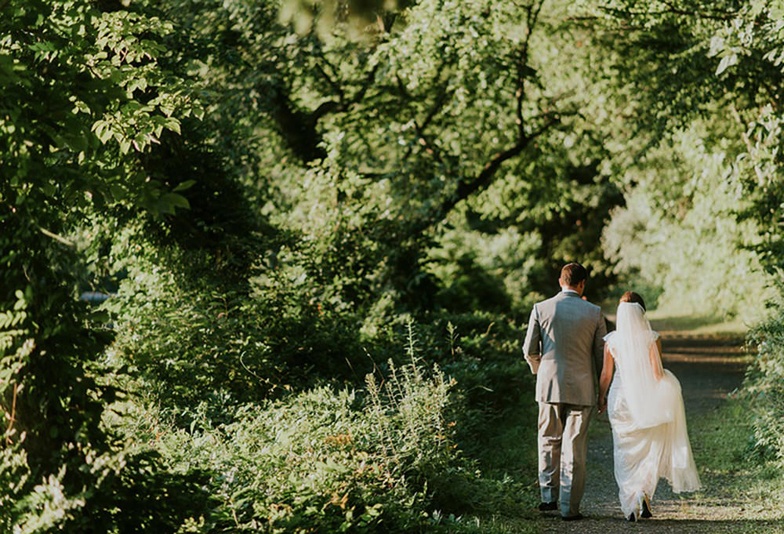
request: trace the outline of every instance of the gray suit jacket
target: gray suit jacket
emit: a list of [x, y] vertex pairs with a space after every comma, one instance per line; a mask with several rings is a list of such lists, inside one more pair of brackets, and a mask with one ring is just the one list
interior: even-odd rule
[[606, 325], [600, 308], [582, 299], [578, 294], [571, 292], [562, 292], [548, 300], [535, 304], [532, 310], [523, 348], [524, 355], [533, 373], [537, 375], [536, 386], [536, 398], [537, 402], [559, 403], [588, 406], [596, 405], [597, 396], [597, 383], [603, 360], [603, 350]]

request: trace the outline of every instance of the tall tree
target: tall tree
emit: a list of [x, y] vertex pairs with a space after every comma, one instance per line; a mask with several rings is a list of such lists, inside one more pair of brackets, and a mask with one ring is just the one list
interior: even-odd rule
[[[74, 526], [116, 514], [117, 509], [87, 506], [99, 485], [120, 484], [124, 461], [109, 461], [114, 449], [101, 423], [106, 405], [115, 398], [116, 387], [95, 377], [93, 370], [111, 336], [79, 296], [84, 262], [69, 234], [95, 212], [123, 208], [157, 214], [172, 213], [189, 205], [173, 185], [163, 184], [148, 173], [144, 161], [168, 132], [179, 133], [181, 120], [198, 112], [198, 105], [184, 82], [158, 68], [157, 58], [164, 52], [159, 42], [173, 27], [160, 19], [113, 8], [104, 11], [90, 3], [75, 1], [3, 1], [0, 25], [0, 153], [0, 259], [0, 307], [3, 311], [0, 374], [0, 405], [3, 415], [3, 476], [12, 481], [0, 497], [4, 528], [45, 529], [60, 520], [57, 512], [39, 517], [40, 510], [57, 501], [66, 518], [75, 519]], [[132, 521], [149, 525], [149, 513]], [[69, 510], [83, 506], [86, 512], [74, 515]], [[44, 480], [42, 491], [27, 493]], [[105, 491], [102, 498], [114, 499], [112, 490]]]
[[[464, 218], [466, 201], [475, 202], [469, 211], [482, 213], [483, 195], [503, 181], [530, 185], [509, 190], [517, 214], [494, 223], [498, 227], [519, 225], [524, 233], [539, 227], [533, 206], [551, 201], [540, 197], [562, 196], [550, 206], [565, 214], [581, 187], [593, 188], [604, 199], [597, 211], [618, 200], [610, 188], [602, 192], [607, 178], [596, 172], [597, 159], [558, 161], [566, 132], [591, 129], [580, 121], [580, 100], [557, 70], [558, 57], [550, 52], [572, 37], [561, 28], [563, 12], [539, 1], [502, 5], [492, 2], [412, 2], [403, 9], [377, 12], [363, 39], [353, 39], [341, 17], [333, 18], [328, 31], [295, 33], [294, 28], [279, 23], [277, 3], [264, 1], [225, 4], [179, 1], [168, 3], [167, 15], [198, 36], [209, 35], [212, 39], [202, 48], [205, 80], [222, 98], [215, 115], [245, 139], [253, 139], [256, 150], [245, 180], [249, 187], [273, 193], [264, 198], [272, 221], [303, 238], [298, 247], [310, 246], [318, 267], [309, 280], [326, 291], [315, 300], [365, 306], [385, 294], [415, 310], [433, 307], [434, 281], [422, 266], [428, 248], [450, 217]], [[543, 224], [545, 251], [552, 245], [551, 233], [564, 226]], [[562, 222], [603, 220], [584, 213], [563, 216]], [[561, 175], [578, 177], [571, 187], [558, 188]], [[328, 16], [326, 3], [316, 15]]]

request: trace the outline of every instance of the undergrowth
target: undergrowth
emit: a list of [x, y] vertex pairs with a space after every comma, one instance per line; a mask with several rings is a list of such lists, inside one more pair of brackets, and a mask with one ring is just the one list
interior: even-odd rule
[[[181, 532], [507, 532], [507, 517], [519, 515], [521, 487], [519, 479], [529, 446], [521, 446], [519, 432], [534, 434], [532, 423], [516, 425], [511, 433], [494, 431], [485, 443], [476, 443], [465, 433], [458, 439], [466, 410], [473, 412], [472, 432], [491, 428], [478, 423], [481, 418], [453, 377], [445, 373], [438, 364], [427, 364], [419, 356], [424, 344], [409, 323], [403, 363], [387, 362], [382, 371], [368, 375], [363, 388], [338, 387], [326, 385], [267, 402], [246, 404], [214, 420], [209, 399], [193, 410], [187, 429], [150, 405], [137, 405], [131, 410], [135, 423], [126, 430], [141, 449], [151, 445], [172, 473], [208, 473], [212, 508], [182, 525]], [[498, 411], [488, 420], [497, 421], [521, 416], [512, 405], [507, 412]], [[484, 445], [487, 454], [474, 454]], [[508, 461], [517, 455], [522, 459], [516, 462]]]

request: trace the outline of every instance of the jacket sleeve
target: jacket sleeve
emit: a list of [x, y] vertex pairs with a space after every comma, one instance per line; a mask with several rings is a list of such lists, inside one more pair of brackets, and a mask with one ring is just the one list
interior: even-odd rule
[[535, 304], [531, 313], [528, 327], [523, 345], [523, 350], [524, 356], [533, 374], [537, 374], [541, 359], [541, 337], [538, 311]]

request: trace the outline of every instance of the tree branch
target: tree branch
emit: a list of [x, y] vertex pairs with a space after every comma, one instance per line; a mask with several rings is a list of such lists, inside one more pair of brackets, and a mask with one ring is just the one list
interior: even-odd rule
[[[334, 93], [336, 93], [338, 98], [338, 102], [343, 102], [345, 97], [343, 90], [326, 71], [323, 67], [320, 62], [316, 62], [315, 68], [321, 75], [326, 81]], [[335, 70], [331, 63], [322, 57], [322, 62], [329, 66], [334, 75]]]
[[289, 89], [282, 81], [265, 90], [261, 90], [262, 94], [267, 93], [272, 96], [273, 108], [271, 114], [277, 124], [279, 130], [290, 149], [305, 163], [324, 158], [326, 154], [321, 145], [322, 137], [317, 127], [320, 120], [328, 115], [345, 111], [352, 105], [361, 101], [374, 80], [378, 66], [374, 66], [367, 74], [361, 86], [351, 98], [346, 98], [345, 93], [341, 86], [331, 78], [321, 65], [317, 65], [318, 72], [322, 75], [337, 96], [337, 100], [329, 99], [323, 102], [315, 109], [309, 112], [296, 109], [289, 96]]
[[523, 113], [523, 105], [526, 95], [526, 84], [528, 77], [533, 70], [529, 67], [529, 48], [533, 30], [543, 5], [543, 0], [529, 4], [526, 14], [526, 21], [525, 36], [516, 61], [517, 83], [517, 88], [515, 93], [516, 105], [516, 116], [518, 131], [518, 137], [523, 140], [526, 137]]
[[[443, 86], [436, 101], [420, 126], [415, 120], [414, 123], [419, 142], [429, 154], [433, 155], [439, 163], [443, 163], [443, 159], [438, 148], [433, 145], [428, 139], [426, 131], [429, 126], [448, 101], [451, 93], [447, 91], [445, 86]], [[409, 155], [411, 150], [409, 149]]]
[[670, 9], [656, 13], [657, 15], [667, 13], [686, 16], [690, 16], [704, 19], [726, 21], [733, 20], [737, 15], [737, 11], [730, 11], [714, 10], [710, 12], [688, 11], [682, 9], [675, 5], [675, 3], [670, 0], [662, 0], [662, 3]]
[[[737, 17], [739, 11], [722, 11], [718, 10], [710, 11], [688, 11], [678, 7], [672, 1], [662, 0], [662, 3], [669, 9], [663, 9], [655, 11], [647, 10], [639, 10], [605, 9], [606, 12], [612, 14], [615, 18], [622, 19], [630, 17], [661, 16], [666, 14], [670, 14], [709, 20], [730, 21]], [[575, 16], [568, 19], [574, 21], [581, 22], [596, 21], [601, 19], [596, 16]]]
[[553, 126], [561, 121], [558, 113], [547, 113], [543, 115], [546, 119], [540, 127], [530, 132], [526, 132], [526, 124], [523, 112], [524, 104], [526, 100], [526, 84], [533, 71], [529, 65], [529, 47], [532, 34], [545, 0], [539, 0], [527, 6], [526, 23], [526, 34], [519, 51], [516, 62], [517, 78], [517, 88], [515, 92], [516, 140], [512, 146], [507, 149], [492, 156], [475, 178], [460, 181], [455, 192], [440, 205], [429, 219], [421, 222], [413, 233], [420, 234], [439, 222], [443, 221], [452, 210], [461, 202], [489, 186], [503, 163], [521, 154], [532, 141], [542, 135]]
[[[446, 67], [446, 62], [442, 62], [438, 67], [435, 78], [438, 88], [438, 95], [434, 104], [428, 112], [420, 126], [415, 119], [414, 124], [419, 144], [424, 147], [427, 152], [435, 157], [439, 163], [444, 163], [437, 148], [427, 139], [426, 130], [438, 114], [446, 104], [451, 93], [447, 90], [448, 82], [441, 81], [441, 77]], [[414, 100], [413, 96], [407, 91], [401, 79], [397, 76], [397, 81], [398, 89], [405, 98], [409, 101]], [[404, 162], [412, 155], [415, 144], [410, 144], [402, 159]]]
[[548, 120], [536, 130], [520, 137], [514, 145], [504, 151], [497, 153], [487, 162], [479, 173], [473, 180], [460, 182], [455, 195], [443, 205], [444, 217], [460, 202], [468, 198], [479, 191], [489, 187], [496, 173], [503, 163], [519, 155], [534, 140], [545, 133], [556, 124], [560, 123], [560, 118], [558, 114], [548, 114]]

